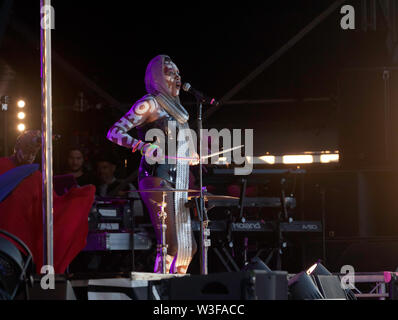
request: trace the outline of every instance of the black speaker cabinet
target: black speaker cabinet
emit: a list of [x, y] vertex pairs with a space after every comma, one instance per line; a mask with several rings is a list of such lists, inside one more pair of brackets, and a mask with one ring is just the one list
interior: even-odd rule
[[174, 278], [169, 281], [169, 299], [172, 300], [287, 300], [288, 296], [287, 276], [287, 272], [281, 271], [268, 272], [257, 270], [255, 271], [221, 273], [217, 273], [206, 275], [192, 275], [188, 277]]
[[316, 275], [318, 276], [314, 276], [316, 284], [317, 284], [318, 288], [322, 294], [325, 299], [332, 299], [347, 300], [347, 298], [346, 294], [344, 290], [341, 286], [341, 282], [339, 277], [334, 275]]

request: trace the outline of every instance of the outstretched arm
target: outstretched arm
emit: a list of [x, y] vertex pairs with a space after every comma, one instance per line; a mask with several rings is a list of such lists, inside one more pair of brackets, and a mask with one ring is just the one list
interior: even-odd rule
[[142, 124], [155, 118], [159, 112], [157, 107], [155, 103], [152, 99], [147, 99], [145, 100], [141, 100], [134, 104], [130, 110], [118, 121], [110, 128], [107, 134], [107, 139], [123, 147], [130, 148], [134, 151], [140, 150], [144, 148], [145, 144], [146, 143], [133, 137], [128, 134], [128, 131], [137, 126]]

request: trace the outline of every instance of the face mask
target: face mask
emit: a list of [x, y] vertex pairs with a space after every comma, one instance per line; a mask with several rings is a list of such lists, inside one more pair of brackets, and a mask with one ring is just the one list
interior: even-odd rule
[[19, 164], [29, 164], [33, 163], [36, 157], [37, 153], [37, 151], [24, 151], [20, 149], [19, 148], [16, 152], [16, 158]]
[[178, 68], [177, 67], [174, 63], [170, 61], [166, 61], [164, 65], [164, 78], [168, 89], [171, 96], [175, 97], [179, 95], [180, 90], [181, 86], [181, 79]]

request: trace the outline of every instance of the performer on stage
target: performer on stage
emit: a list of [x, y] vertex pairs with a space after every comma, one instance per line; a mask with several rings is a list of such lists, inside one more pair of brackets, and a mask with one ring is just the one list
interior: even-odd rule
[[[145, 83], [148, 94], [135, 103], [130, 110], [117, 122], [110, 128], [107, 137], [111, 141], [127, 148], [132, 148], [132, 152], [139, 151], [144, 155], [141, 160], [138, 177], [140, 190], [155, 188], [165, 188], [188, 189], [189, 183], [189, 165], [195, 165], [199, 163], [199, 158], [196, 152], [182, 146], [189, 137], [189, 128], [188, 123], [189, 115], [185, 109], [180, 103], [179, 96], [181, 85], [181, 78], [177, 67], [167, 55], [159, 55], [152, 59], [146, 68]], [[166, 202], [167, 217], [166, 221], [167, 227], [166, 241], [168, 246], [167, 250], [166, 265], [167, 272], [183, 274], [187, 272], [188, 267], [197, 249], [197, 245], [193, 236], [189, 209], [185, 207], [188, 196], [187, 192], [177, 192], [175, 193], [167, 193]], [[168, 154], [166, 150], [161, 150], [157, 145], [145, 142], [145, 134], [151, 129], [160, 129], [166, 138], [173, 139], [170, 135], [172, 122], [178, 131], [176, 160], [164, 159], [164, 163], [149, 164], [160, 154], [164, 155]], [[159, 245], [161, 242], [161, 224], [158, 216], [159, 206], [162, 200], [162, 192], [157, 193], [141, 193], [142, 198], [149, 212]], [[154, 272], [161, 272], [161, 252], [158, 251]], [[131, 137], [127, 132], [136, 126], [139, 139]], [[192, 158], [188, 161], [182, 158]]]

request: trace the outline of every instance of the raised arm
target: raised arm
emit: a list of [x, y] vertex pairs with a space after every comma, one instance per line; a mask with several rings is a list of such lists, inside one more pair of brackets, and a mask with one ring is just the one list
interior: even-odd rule
[[107, 139], [119, 145], [124, 147], [133, 149], [133, 151], [141, 150], [146, 143], [133, 137], [128, 134], [129, 130], [148, 121], [153, 121], [160, 111], [153, 99], [146, 99], [144, 100], [140, 100], [132, 106], [132, 108], [112, 126], [109, 130], [107, 134]]

